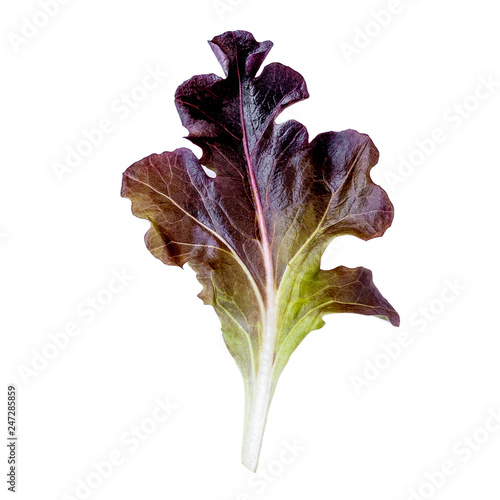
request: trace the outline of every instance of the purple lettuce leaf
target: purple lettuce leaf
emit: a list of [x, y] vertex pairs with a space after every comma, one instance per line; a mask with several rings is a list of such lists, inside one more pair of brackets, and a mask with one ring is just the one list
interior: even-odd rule
[[[248, 31], [233, 31], [217, 36], [209, 43], [224, 71], [225, 79], [213, 74], [195, 76], [178, 87], [174, 98], [182, 123], [189, 132], [188, 139], [203, 150], [200, 160], [187, 148], [148, 156], [129, 167], [123, 175], [122, 196], [131, 199], [133, 214], [152, 223], [145, 240], [148, 249], [165, 264], [182, 266], [187, 263], [194, 269], [203, 287], [200, 297], [215, 309], [221, 321], [224, 339], [243, 376], [246, 398], [243, 463], [252, 470], [256, 469], [269, 407], [279, 377], [291, 354], [309, 332], [324, 325], [322, 318], [324, 314], [346, 312], [377, 316], [399, 326], [399, 316], [374, 285], [370, 271], [362, 267], [353, 269], [342, 266], [332, 270], [320, 270], [321, 256], [334, 237], [347, 234], [366, 240], [381, 236], [392, 223], [393, 207], [385, 191], [370, 179], [370, 170], [378, 162], [378, 151], [368, 136], [352, 130], [320, 134], [310, 142], [306, 128], [293, 119], [277, 125], [274, 120], [287, 106], [309, 97], [305, 82], [299, 73], [279, 63], [268, 64], [256, 75], [272, 45], [270, 41], [258, 43]], [[201, 165], [215, 172], [215, 176], [208, 176]]]

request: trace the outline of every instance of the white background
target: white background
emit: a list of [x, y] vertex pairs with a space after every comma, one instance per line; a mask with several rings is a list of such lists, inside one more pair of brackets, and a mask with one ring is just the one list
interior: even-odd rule
[[[499, 499], [500, 431], [488, 415], [500, 411], [500, 333], [498, 327], [498, 159], [500, 87], [498, 10], [492, 0], [459, 1], [401, 0], [397, 9], [390, 1], [316, 1], [222, 0], [216, 7], [211, 0], [181, 2], [93, 0], [67, 2], [42, 27], [25, 27], [34, 17], [39, 25], [46, 21], [37, 1], [4, 2], [1, 18], [2, 44], [2, 173], [0, 185], [0, 268], [2, 401], [10, 382], [18, 387], [18, 497], [24, 500], [83, 498], [76, 485], [91, 478], [91, 498], [205, 499], [210, 500], [283, 499]], [[396, 210], [395, 222], [383, 238], [366, 242], [343, 236], [325, 253], [324, 267], [362, 265], [373, 270], [375, 283], [403, 317], [399, 331], [379, 319], [346, 314], [327, 317], [325, 328], [310, 334], [292, 357], [279, 382], [271, 409], [257, 479], [240, 464], [244, 390], [237, 367], [224, 346], [216, 314], [195, 296], [201, 288], [192, 271], [164, 266], [147, 251], [142, 240], [149, 224], [130, 215], [130, 202], [120, 197], [121, 173], [133, 162], [152, 153], [189, 145], [174, 106], [173, 95], [178, 84], [196, 74], [222, 71], [205, 40], [230, 29], [249, 29], [259, 41], [270, 39], [276, 44], [267, 59], [290, 65], [305, 77], [311, 97], [285, 111], [308, 127], [311, 138], [323, 131], [353, 128], [370, 135], [382, 154], [371, 176], [388, 191]], [[78, 165], [58, 177], [53, 167], [106, 118], [112, 128]], [[123, 459], [100, 485], [92, 464], [119, 452]], [[151, 429], [159, 396], [178, 406], [168, 419]], [[143, 422], [150, 433], [135, 451], [121, 437]], [[52, 338], [72, 322], [81, 330], [54, 354]], [[154, 89], [137, 91], [149, 68], [168, 73]], [[124, 289], [111, 295], [105, 291], [114, 273], [131, 275]], [[406, 333], [407, 344], [388, 358], [381, 345], [396, 341]], [[87, 302], [92, 296], [111, 301], [92, 317]], [[440, 488], [425, 483], [447, 460], [455, 473], [433, 476]], [[437, 127], [446, 138], [433, 146], [428, 142]], [[416, 154], [418, 139], [427, 143], [429, 155]], [[125, 106], [121, 99], [132, 92], [140, 101]], [[481, 78], [498, 83], [488, 92], [480, 86]], [[400, 169], [401, 158], [412, 158], [413, 168]], [[394, 9], [387, 24], [377, 12]], [[285, 452], [286, 443], [299, 449], [295, 457]], [[20, 370], [31, 368], [35, 357], [37, 369], [23, 377]], [[1, 470], [6, 471], [6, 449], [2, 445]]]

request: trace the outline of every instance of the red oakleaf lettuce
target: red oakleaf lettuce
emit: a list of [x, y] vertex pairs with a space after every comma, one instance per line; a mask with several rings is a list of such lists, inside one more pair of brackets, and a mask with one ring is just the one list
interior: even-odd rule
[[[148, 249], [165, 264], [181, 266], [189, 262], [203, 286], [200, 298], [215, 309], [221, 321], [224, 339], [243, 376], [246, 394], [245, 429], [242, 455], [244, 464], [252, 470], [256, 469], [269, 406], [279, 375], [296, 347], [311, 330], [323, 327], [323, 314], [345, 312], [379, 316], [398, 326], [399, 316], [373, 284], [371, 272], [361, 267], [320, 270], [321, 255], [334, 237], [349, 234], [366, 240], [383, 235], [393, 220], [393, 207], [384, 190], [371, 181], [369, 171], [378, 161], [378, 152], [370, 138], [353, 130], [322, 133], [309, 143], [306, 127], [293, 119], [277, 125], [274, 120], [284, 108], [309, 96], [305, 82], [299, 73], [279, 63], [269, 64], [255, 76], [272, 45], [270, 41], [258, 43], [248, 31], [234, 31], [217, 36], [209, 43], [225, 73], [225, 79], [213, 74], [194, 76], [176, 90], [175, 101], [182, 123], [189, 132], [188, 138], [204, 151], [200, 160], [186, 147], [146, 157], [127, 169], [123, 177], [122, 196], [131, 199], [133, 214], [152, 223], [145, 239]], [[208, 176], [201, 165], [215, 172], [216, 176]]]

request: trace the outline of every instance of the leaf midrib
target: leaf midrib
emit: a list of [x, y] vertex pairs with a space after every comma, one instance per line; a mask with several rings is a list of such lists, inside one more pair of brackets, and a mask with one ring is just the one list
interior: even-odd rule
[[[264, 211], [253, 166], [252, 157], [249, 150], [246, 124], [244, 115], [243, 98], [243, 93], [241, 77], [238, 58], [238, 47], [233, 33], [234, 48], [235, 52], [236, 69], [238, 76], [239, 105], [242, 134], [242, 140], [245, 157], [252, 195], [255, 207], [260, 236], [260, 240], [265, 270], [266, 296], [266, 304], [267, 308], [266, 312], [274, 308], [275, 298], [274, 267]], [[263, 317], [264, 322], [266, 317]]]

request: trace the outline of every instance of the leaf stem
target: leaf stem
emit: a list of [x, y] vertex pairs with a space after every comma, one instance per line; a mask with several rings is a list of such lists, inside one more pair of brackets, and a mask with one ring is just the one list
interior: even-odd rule
[[265, 310], [262, 315], [262, 323], [263, 327], [257, 364], [257, 372], [255, 380], [248, 382], [246, 397], [245, 423], [242, 454], [242, 460], [245, 466], [254, 472], [257, 467], [265, 426], [274, 388], [273, 376], [277, 331], [276, 291], [274, 278], [274, 264], [264, 211], [253, 163], [253, 158], [249, 147], [246, 122], [244, 112], [244, 106], [243, 85], [237, 53], [238, 47], [233, 33], [238, 80], [240, 115], [242, 135], [242, 141], [253, 200], [256, 212], [256, 219], [258, 227], [265, 274]]
[[254, 381], [250, 381], [251, 386], [247, 388], [246, 398], [245, 420], [242, 453], [242, 461], [245, 466], [255, 473], [257, 467], [268, 413], [275, 387], [274, 374], [274, 357], [276, 338], [276, 311], [273, 309], [268, 311], [267, 320], [265, 324], [263, 339], [258, 359], [258, 368], [256, 377]]

